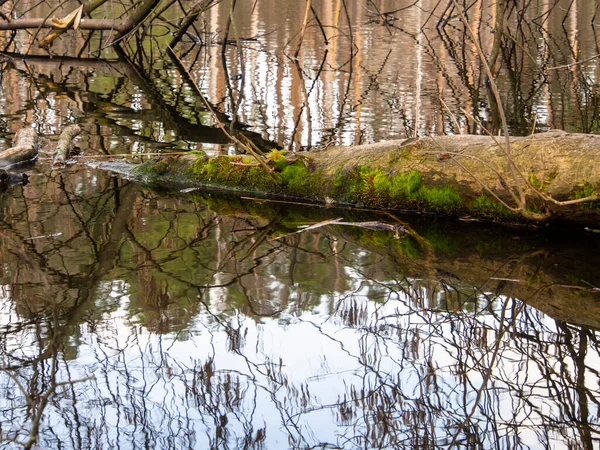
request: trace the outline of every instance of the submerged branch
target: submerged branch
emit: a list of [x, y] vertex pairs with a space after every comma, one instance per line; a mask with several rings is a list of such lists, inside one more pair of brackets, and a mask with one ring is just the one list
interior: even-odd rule
[[64, 128], [60, 135], [53, 160], [53, 167], [64, 166], [67, 156], [71, 149], [73, 144], [73, 139], [79, 135], [82, 131], [80, 126], [76, 124], [72, 124]]

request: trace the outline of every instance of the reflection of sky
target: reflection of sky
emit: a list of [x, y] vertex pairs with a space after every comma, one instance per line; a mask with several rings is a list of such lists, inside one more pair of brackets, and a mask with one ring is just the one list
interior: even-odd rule
[[[46, 414], [55, 434], [66, 439], [70, 432], [64, 426], [72, 404], [82, 423], [95, 425], [103, 448], [118, 441], [124, 448], [148, 438], [159, 448], [167, 448], [170, 433], [180, 432], [175, 449], [185, 441], [180, 429], [188, 427], [195, 432], [195, 448], [208, 448], [207, 436], [215, 435], [212, 415], [227, 414], [230, 444], [244, 435], [243, 425], [253, 424], [254, 430], [267, 426], [265, 448], [288, 448], [288, 434], [310, 446], [324, 441], [350, 448], [361, 443], [344, 438], [367, 433], [367, 423], [373, 426], [372, 412], [349, 400], [351, 391], [369, 390], [374, 398], [394, 388], [399, 390], [405, 402], [386, 406], [400, 436], [410, 437], [412, 427], [430, 425], [437, 438], [453, 439], [448, 428], [473, 411], [472, 419], [485, 429], [493, 419], [502, 433], [512, 434], [511, 427], [516, 425], [521, 442], [536, 447], [543, 414], [554, 417], [563, 409], [552, 397], [540, 366], [572, 380], [576, 375], [569, 361], [560, 358], [555, 342], [555, 322], [542, 316], [532, 323], [521, 315], [510, 317], [520, 303], [497, 297], [491, 309], [478, 315], [419, 309], [406, 293], [385, 293], [386, 297], [373, 302], [372, 282], [353, 272], [348, 290], [324, 297], [313, 310], [298, 313], [292, 306], [278, 317], [256, 320], [240, 313], [224, 314], [226, 306], [217, 290], [209, 291], [210, 311], [202, 310], [184, 334], [151, 335], [132, 314], [127, 284], [117, 281], [103, 285], [97, 304], [102, 315], [93, 332], [83, 326], [75, 360], [61, 363], [58, 380], [77, 379], [93, 376], [97, 379], [76, 384], [77, 404], [62, 394], [58, 396], [58, 409], [49, 406]], [[211, 392], [202, 394], [205, 402], [219, 404], [212, 410], [198, 406], [185, 390], [194, 383], [193, 367], [199, 368], [212, 358], [215, 372]], [[526, 340], [511, 339], [515, 332], [539, 336], [548, 346], [538, 350], [546, 359], [542, 366], [522, 353]], [[500, 347], [487, 388], [476, 406], [477, 393], [493, 358], [493, 349], [500, 329], [499, 320], [505, 301], [507, 332], [500, 337]], [[239, 381], [243, 400], [234, 407], [226, 408], [218, 381], [228, 377]], [[27, 327], [22, 333], [10, 334], [6, 344], [8, 351], [20, 347], [24, 353], [34, 352], [35, 333]], [[402, 424], [403, 416], [423, 402], [435, 409], [422, 408], [427, 418]], [[345, 397], [355, 414], [347, 423], [336, 418], [339, 401]], [[359, 311], [361, 319], [351, 326], [342, 318], [350, 306]], [[242, 338], [232, 352], [227, 326], [239, 329]], [[598, 352], [590, 348], [586, 360], [587, 367], [600, 367]], [[17, 316], [4, 308], [2, 324], [7, 327]], [[487, 346], [476, 341], [474, 330], [484, 330]], [[588, 389], [598, 391], [597, 380], [588, 377]], [[491, 447], [497, 437], [482, 432]], [[457, 374], [459, 360], [465, 367], [464, 377]], [[524, 387], [521, 395], [512, 389], [517, 385]], [[549, 433], [560, 442], [556, 429]], [[1, 385], [12, 385], [5, 376]], [[6, 406], [11, 401], [2, 399], [0, 405]], [[196, 374], [195, 381], [202, 385], [201, 377]], [[491, 411], [495, 417], [484, 416]]]

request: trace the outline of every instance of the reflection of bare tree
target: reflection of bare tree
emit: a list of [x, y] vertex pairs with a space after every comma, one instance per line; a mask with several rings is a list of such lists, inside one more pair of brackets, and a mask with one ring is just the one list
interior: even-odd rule
[[[101, 72], [87, 76], [71, 67], [65, 81], [56, 70], [51, 74], [26, 71], [39, 83], [16, 83], [12, 66], [23, 66], [18, 58], [2, 63], [8, 101], [5, 115], [33, 107], [37, 111], [26, 118], [54, 134], [62, 123], [52, 111], [68, 116], [64, 94], [80, 105], [90, 87], [94, 94], [83, 100], [89, 117], [101, 113], [135, 150], [162, 148], [167, 143], [196, 150], [200, 141], [211, 144], [217, 152], [230, 143], [219, 129], [191, 86], [196, 83], [213, 104], [221, 122], [268, 148], [274, 143], [295, 149], [335, 143], [349, 144], [415, 134], [476, 133], [497, 129], [499, 111], [477, 52], [457, 18], [457, 10], [451, 1], [425, 0], [400, 7], [391, 0], [363, 5], [341, 1], [313, 3], [310, 16], [302, 3], [284, 2], [285, 18], [273, 13], [273, 2], [196, 2], [191, 9], [176, 2], [164, 5], [151, 16], [152, 24], [141, 28], [115, 52], [106, 48], [107, 36], [84, 37], [79, 33], [56, 42], [55, 53], [69, 57], [70, 65], [98, 68], [98, 62], [74, 58], [89, 51], [130, 60], [136, 67], [112, 75], [120, 78], [107, 99], [104, 82]], [[478, 32], [478, 39], [493, 66], [512, 134], [523, 134], [554, 128], [592, 132], [597, 129], [598, 105], [596, 56], [598, 39], [592, 19], [595, 13], [593, 2], [562, 0], [538, 5], [531, 2], [458, 2]], [[20, 52], [31, 45], [32, 35], [21, 31], [17, 37], [0, 37], [0, 43], [7, 51]], [[177, 54], [184, 67], [165, 56], [162, 37], [171, 30], [177, 35]], [[31, 6], [30, 14], [45, 14], [54, 7], [43, 1]], [[305, 30], [300, 53], [292, 58], [301, 30]], [[13, 116], [7, 128], [13, 132], [19, 125]], [[68, 1], [58, 10], [64, 14], [69, 7]], [[180, 32], [175, 24], [181, 22], [185, 30]], [[122, 148], [116, 142], [105, 147]]]
[[[594, 413], [600, 401], [595, 383], [598, 336], [592, 329], [551, 319], [529, 305], [548, 307], [550, 315], [578, 319], [564, 304], [595, 299], [595, 291], [572, 280], [577, 275], [596, 285], [595, 255], [589, 254], [590, 269], [579, 260], [570, 268], [571, 243], [553, 254], [525, 233], [493, 240], [485, 229], [457, 236], [447, 224], [424, 227], [418, 240], [388, 232], [330, 225], [296, 234], [288, 231], [307, 219], [295, 210], [208, 196], [191, 203], [187, 198], [157, 194], [99, 172], [68, 169], [60, 175], [36, 174], [28, 187], [16, 186], [2, 197], [2, 301], [0, 305], [0, 355], [2, 359], [0, 415], [3, 439], [27, 440], [31, 433], [45, 447], [106, 448], [114, 445], [171, 448], [305, 448], [319, 445], [330, 448], [461, 447], [524, 448], [528, 445], [583, 445], [593, 449], [600, 426]], [[582, 324], [595, 321], [595, 311], [589, 306]]]

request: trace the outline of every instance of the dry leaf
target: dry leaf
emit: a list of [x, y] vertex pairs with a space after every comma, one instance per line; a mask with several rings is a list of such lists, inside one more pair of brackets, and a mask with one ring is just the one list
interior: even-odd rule
[[74, 30], [78, 28], [80, 23], [83, 7], [81, 6], [75, 10], [68, 15], [61, 19], [52, 18], [51, 22], [53, 27], [61, 29], [66, 29], [70, 27], [74, 23], [76, 24]]

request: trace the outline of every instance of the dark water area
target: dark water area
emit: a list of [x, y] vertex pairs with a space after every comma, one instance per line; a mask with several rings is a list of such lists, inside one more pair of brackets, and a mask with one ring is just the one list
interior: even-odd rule
[[[456, 15], [436, 1], [408, 2], [312, 2], [324, 28], [311, 22], [298, 58], [293, 57], [305, 9], [303, 2], [239, 2], [234, 16], [243, 47], [223, 40], [230, 2], [211, 7], [170, 57], [164, 50], [165, 25], [147, 28], [148, 41], [135, 59], [106, 47], [106, 37], [79, 32], [54, 44], [52, 57], [33, 46], [34, 57], [19, 58], [34, 40], [31, 33], [0, 34], [0, 150], [10, 147], [15, 131], [28, 124], [43, 136], [43, 150], [35, 163], [15, 170], [29, 176], [27, 184], [0, 183], [0, 448], [31, 448], [66, 449], [153, 448], [167, 449], [406, 448], [591, 449], [600, 447], [600, 235], [591, 230], [573, 228], [537, 229], [493, 225], [439, 217], [305, 206], [197, 190], [157, 192], [101, 168], [121, 161], [138, 162], [152, 155], [201, 150], [213, 155], [237, 152], [217, 121], [266, 150], [277, 146], [294, 150], [415, 136], [486, 132], [498, 128], [481, 64]], [[506, 46], [497, 76], [512, 133], [522, 135], [554, 128], [583, 132], [598, 132], [596, 2], [561, 0], [532, 4], [523, 21], [514, 13], [507, 21], [515, 46]], [[70, 122], [84, 129], [67, 167], [53, 171], [46, 150]], [[467, 11], [487, 52], [493, 42], [493, 3], [475, 1]], [[0, 7], [45, 16], [57, 3], [4, 2]], [[161, 21], [181, 16], [167, 9]]]

